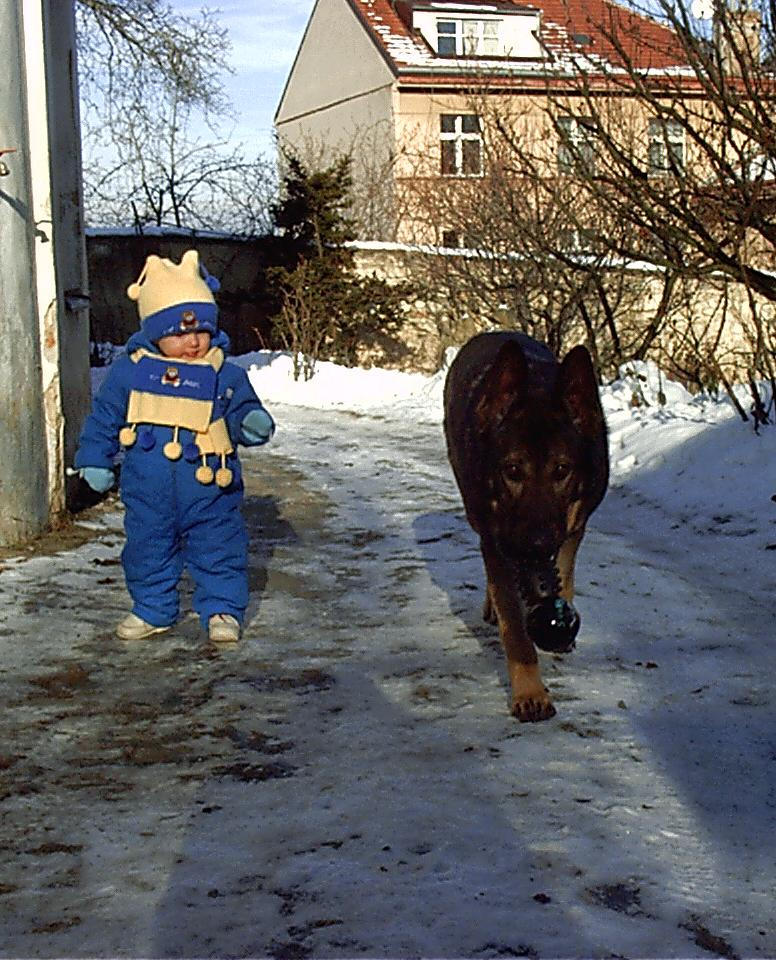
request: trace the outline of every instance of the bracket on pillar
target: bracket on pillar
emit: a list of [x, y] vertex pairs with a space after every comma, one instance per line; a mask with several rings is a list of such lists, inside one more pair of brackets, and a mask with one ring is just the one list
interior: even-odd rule
[[[6, 176], [10, 174], [10, 169], [4, 161], [0, 160], [0, 176]], [[0, 157], [7, 153], [11, 153], [16, 152], [17, 148], [0, 148]]]

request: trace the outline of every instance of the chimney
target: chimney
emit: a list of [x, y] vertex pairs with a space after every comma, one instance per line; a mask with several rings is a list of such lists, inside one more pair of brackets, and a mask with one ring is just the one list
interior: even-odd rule
[[760, 12], [752, 7], [749, 0], [731, 0], [731, 2], [720, 4], [715, 15], [714, 24], [714, 40], [718, 50], [724, 72], [731, 75], [739, 76], [751, 69], [757, 69], [760, 62], [762, 22]]

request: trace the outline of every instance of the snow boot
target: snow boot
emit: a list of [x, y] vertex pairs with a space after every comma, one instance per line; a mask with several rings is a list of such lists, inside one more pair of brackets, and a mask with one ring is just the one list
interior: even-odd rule
[[239, 640], [240, 636], [240, 625], [236, 618], [228, 614], [217, 614], [210, 617], [208, 624], [209, 639], [212, 643], [224, 645], [236, 644]]
[[155, 626], [145, 621], [133, 613], [129, 613], [127, 617], [118, 624], [116, 628], [116, 633], [119, 638], [126, 640], [138, 640], [143, 639], [155, 634], [164, 632], [170, 629], [171, 625], [163, 626]]

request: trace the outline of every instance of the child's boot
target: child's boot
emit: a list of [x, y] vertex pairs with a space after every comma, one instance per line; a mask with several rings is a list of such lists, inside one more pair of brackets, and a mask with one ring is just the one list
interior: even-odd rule
[[228, 614], [217, 614], [210, 617], [208, 624], [209, 638], [212, 643], [219, 644], [235, 644], [239, 641], [240, 635], [240, 624], [236, 618]]
[[164, 626], [155, 626], [145, 621], [133, 613], [130, 613], [126, 618], [119, 623], [116, 629], [116, 633], [119, 638], [126, 640], [140, 640], [155, 634], [165, 632], [170, 629], [170, 625]]

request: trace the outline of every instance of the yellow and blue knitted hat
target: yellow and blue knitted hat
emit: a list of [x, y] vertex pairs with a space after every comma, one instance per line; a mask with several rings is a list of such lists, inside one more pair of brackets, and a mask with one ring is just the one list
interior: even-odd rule
[[164, 336], [203, 331], [213, 335], [217, 332], [218, 312], [213, 295], [219, 288], [218, 280], [210, 275], [199, 261], [199, 253], [195, 250], [187, 250], [178, 264], [153, 254], [148, 256], [144, 267], [137, 281], [127, 288], [127, 296], [137, 303], [142, 328], [150, 341], [154, 343]]

